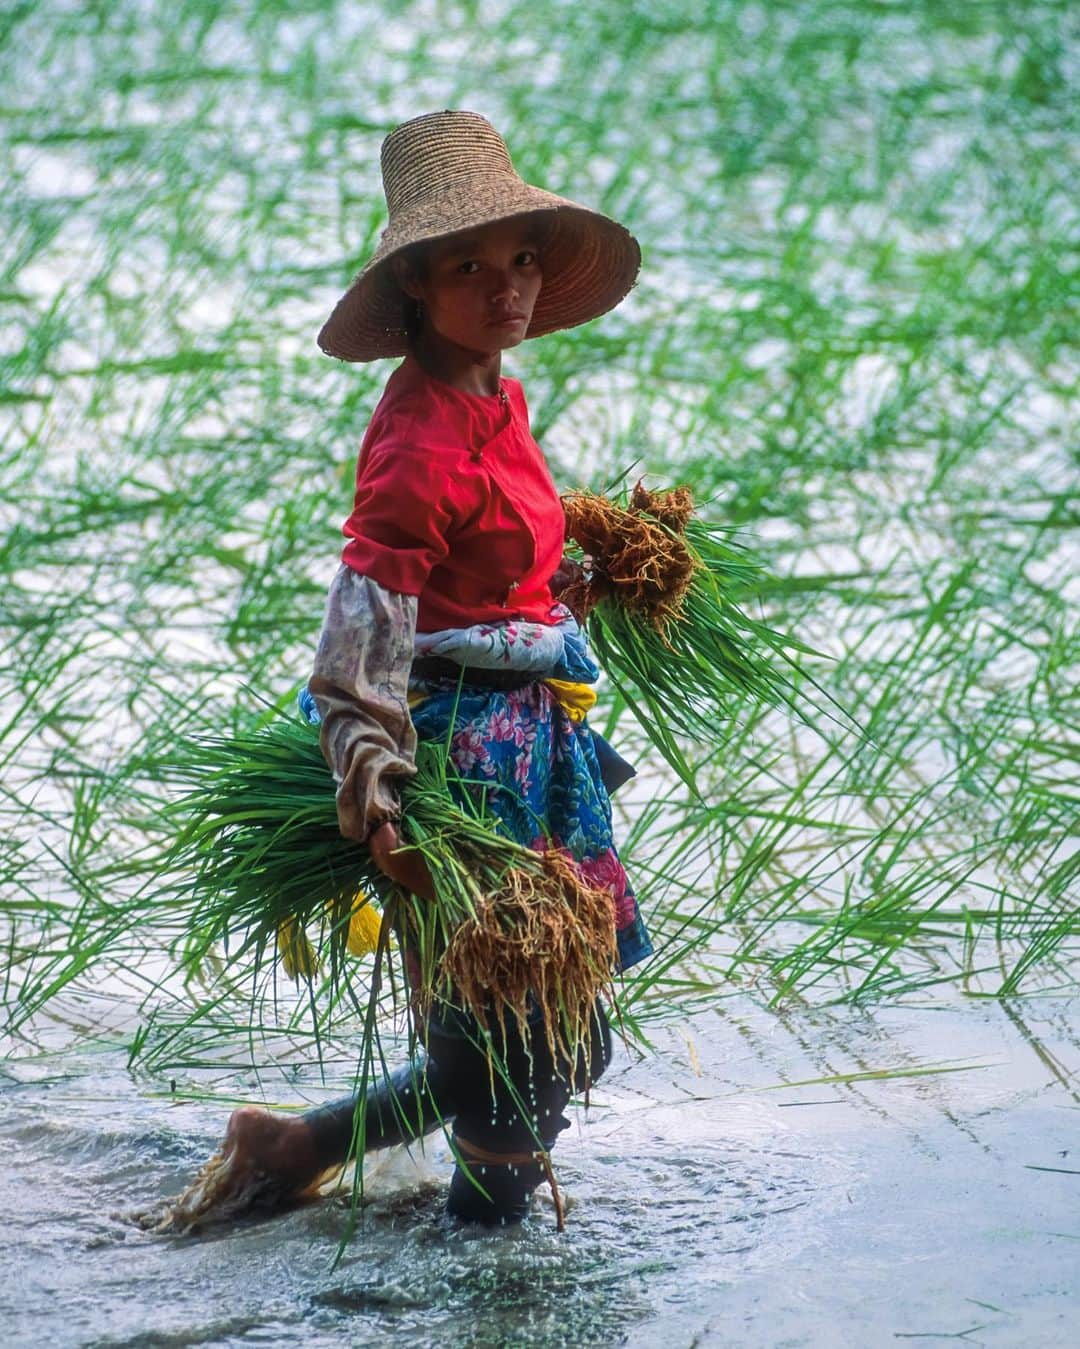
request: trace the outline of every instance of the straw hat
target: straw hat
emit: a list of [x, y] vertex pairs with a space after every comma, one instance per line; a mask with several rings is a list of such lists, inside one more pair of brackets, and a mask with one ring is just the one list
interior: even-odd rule
[[382, 142], [381, 167], [390, 218], [376, 251], [339, 302], [319, 334], [318, 343], [327, 354], [352, 362], [406, 354], [405, 301], [388, 260], [409, 247], [497, 221], [538, 211], [551, 214], [550, 236], [545, 235], [542, 259], [543, 281], [526, 338], [581, 324], [613, 308], [632, 287], [640, 265], [640, 246], [624, 227], [604, 215], [524, 182], [514, 170], [506, 145], [486, 119], [472, 112], [447, 110], [418, 117], [400, 125]]

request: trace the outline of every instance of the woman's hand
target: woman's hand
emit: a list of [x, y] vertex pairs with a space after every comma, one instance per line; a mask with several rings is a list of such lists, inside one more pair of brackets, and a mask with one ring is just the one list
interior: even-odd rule
[[368, 840], [368, 846], [372, 859], [381, 872], [408, 891], [428, 901], [434, 901], [435, 895], [430, 871], [422, 855], [415, 850], [397, 851], [404, 847], [394, 823], [387, 820], [371, 834]]
[[564, 555], [557, 570], [552, 577], [549, 583], [554, 599], [559, 599], [561, 593], [570, 586], [587, 583], [591, 575], [593, 560], [593, 556], [586, 554], [581, 564], [571, 557]]

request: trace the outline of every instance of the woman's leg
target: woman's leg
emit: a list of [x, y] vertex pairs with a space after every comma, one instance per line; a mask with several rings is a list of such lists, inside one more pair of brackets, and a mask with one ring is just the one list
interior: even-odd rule
[[[529, 1025], [524, 1039], [511, 1019], [501, 1048], [505, 1079], [497, 1070], [494, 1079], [478, 1031], [463, 1018], [449, 1024], [432, 1019], [427, 1031], [427, 1062], [406, 1065], [369, 1091], [363, 1126], [364, 1152], [417, 1139], [453, 1120], [453, 1140], [460, 1159], [452, 1180], [446, 1209], [454, 1217], [491, 1226], [517, 1222], [526, 1215], [533, 1190], [545, 1177], [545, 1168], [532, 1154], [550, 1151], [567, 1122], [563, 1113], [571, 1097], [599, 1079], [612, 1058], [611, 1030], [600, 1003], [595, 1004], [588, 1037], [570, 1074], [566, 1062], [552, 1060], [542, 1020]], [[276, 1196], [299, 1194], [331, 1170], [345, 1163], [353, 1151], [357, 1097], [349, 1096], [291, 1117], [244, 1106], [230, 1118], [225, 1146], [238, 1170], [264, 1176]]]
[[507, 1081], [496, 1071], [493, 1090], [487, 1055], [471, 1036], [442, 1034], [436, 1024], [429, 1027], [428, 1051], [447, 1072], [452, 1069], [457, 1101], [453, 1140], [461, 1161], [454, 1172], [447, 1206], [451, 1216], [495, 1226], [519, 1221], [527, 1214], [531, 1194], [547, 1173], [544, 1164], [532, 1158], [537, 1151], [549, 1152], [561, 1131], [570, 1125], [562, 1113], [573, 1094], [583, 1091], [601, 1076], [611, 1057], [611, 1031], [600, 1003], [595, 1004], [589, 1035], [571, 1074], [566, 1063], [552, 1060], [542, 1020], [530, 1025], [524, 1039], [513, 1022], [507, 1029], [503, 1058]]
[[[358, 1141], [358, 1150], [364, 1153], [415, 1140], [433, 1132], [452, 1119], [455, 1113], [447, 1074], [430, 1059], [404, 1065], [366, 1092], [366, 1106], [360, 1126], [363, 1136]], [[306, 1111], [301, 1117], [313, 1137], [317, 1153], [327, 1166], [341, 1165], [353, 1152], [358, 1096], [349, 1096]]]
[[[260, 1172], [273, 1181], [276, 1194], [300, 1193], [329, 1171], [341, 1166], [352, 1156], [358, 1096], [348, 1096], [290, 1117], [251, 1107], [241, 1107], [231, 1116], [224, 1144], [239, 1166]], [[453, 1118], [454, 1108], [445, 1076], [434, 1063], [408, 1063], [367, 1091], [362, 1143], [364, 1152], [412, 1141], [432, 1132]]]

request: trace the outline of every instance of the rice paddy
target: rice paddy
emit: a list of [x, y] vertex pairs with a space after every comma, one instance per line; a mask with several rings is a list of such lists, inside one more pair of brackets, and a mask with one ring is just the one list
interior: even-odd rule
[[[800, 713], [745, 697], [715, 727], [719, 746], [679, 737], [698, 790], [690, 795], [607, 684], [592, 720], [640, 770], [616, 801], [622, 847], [659, 951], [621, 994], [628, 1031], [658, 1043], [694, 1013], [752, 1006], [764, 1022], [999, 1000], [1008, 1018], [1076, 996], [1080, 945], [1080, 735], [1077, 536], [1078, 24], [1068, 0], [999, 3], [542, 3], [278, 3], [274, 0], [13, 4], [0, 17], [0, 622], [0, 938], [16, 1056], [63, 1041], [64, 996], [101, 1009], [102, 1036], [127, 1047], [147, 1090], [241, 1097], [253, 1066], [280, 1082], [315, 1053], [303, 1005], [285, 982], [254, 992], [222, 967], [206, 987], [176, 979], [176, 930], [144, 922], [97, 950], [129, 896], [118, 871], [163, 842], [165, 792], [145, 769], [178, 740], [246, 727], [265, 703], [286, 705], [309, 671], [365, 421], [390, 368], [340, 366], [318, 353], [313, 335], [383, 228], [377, 145], [397, 120], [436, 107], [473, 107], [503, 132], [523, 176], [623, 219], [642, 241], [644, 272], [628, 303], [594, 324], [522, 346], [508, 358], [561, 487], [598, 490], [627, 474], [660, 489], [684, 483], [765, 567], [744, 603], [760, 622], [807, 643]], [[348, 1075], [348, 1033], [322, 1048], [325, 1071]], [[138, 1009], [108, 1031], [113, 995]]]

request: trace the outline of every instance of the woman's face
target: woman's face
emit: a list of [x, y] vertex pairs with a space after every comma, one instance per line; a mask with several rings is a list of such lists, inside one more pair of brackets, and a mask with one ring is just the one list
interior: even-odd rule
[[527, 217], [493, 223], [449, 237], [426, 247], [422, 272], [404, 270], [399, 278], [404, 290], [423, 305], [423, 328], [425, 336], [436, 335], [460, 348], [479, 354], [494, 353], [517, 345], [524, 339], [542, 282], [536, 223]]

